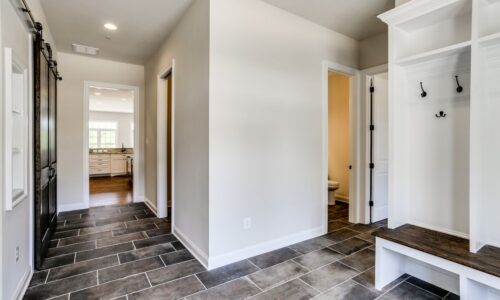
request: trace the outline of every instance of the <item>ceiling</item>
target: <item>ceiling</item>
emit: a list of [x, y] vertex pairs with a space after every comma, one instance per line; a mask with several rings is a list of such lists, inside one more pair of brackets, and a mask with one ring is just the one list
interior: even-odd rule
[[126, 90], [105, 88], [95, 87], [89, 87], [89, 111], [110, 112], [133, 113], [134, 99], [134, 90]]
[[[193, 0], [149, 0], [145, 1], [135, 0], [43, 0], [41, 2], [58, 51], [71, 53], [73, 43], [99, 48], [97, 57], [107, 59], [138, 64], [144, 64], [151, 55], [155, 53], [161, 44], [172, 31]], [[360, 40], [386, 31], [386, 26], [376, 18], [377, 15], [394, 7], [394, 0], [262, 0], [268, 3], [355, 39]], [[115, 32], [104, 28], [104, 24], [109, 22], [115, 24], [118, 28]]]
[[[189, 6], [192, 0], [149, 0], [145, 1], [137, 0], [83, 0], [79, 1], [71, 0], [43, 0], [41, 2], [58, 51], [67, 52], [72, 52], [71, 45], [75, 43], [100, 48], [97, 57], [107, 59], [138, 64], [144, 64], [148, 58], [152, 55], [171, 32]], [[106, 30], [103, 25], [109, 21], [119, 28], [115, 31]]]
[[387, 11], [394, 7], [395, 0], [263, 0], [263, 1], [309, 20], [313, 22], [358, 40], [360, 40], [385, 32], [387, 29], [386, 25], [375, 16], [381, 13]]

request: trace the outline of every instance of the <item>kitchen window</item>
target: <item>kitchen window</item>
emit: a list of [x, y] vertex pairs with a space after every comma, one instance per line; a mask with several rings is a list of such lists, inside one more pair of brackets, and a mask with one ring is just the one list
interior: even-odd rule
[[98, 148], [117, 148], [117, 138], [118, 136], [117, 131], [118, 127], [116, 122], [89, 122], [89, 148], [93, 149]]

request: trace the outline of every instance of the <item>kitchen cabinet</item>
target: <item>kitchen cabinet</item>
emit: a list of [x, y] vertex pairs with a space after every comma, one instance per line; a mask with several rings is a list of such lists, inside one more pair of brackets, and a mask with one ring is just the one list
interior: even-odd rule
[[108, 154], [91, 154], [89, 157], [89, 175], [92, 176], [96, 176], [109, 175], [111, 172], [110, 155]]
[[90, 154], [89, 159], [89, 176], [109, 176], [124, 175], [129, 174], [131, 168], [130, 163], [132, 156], [131, 154], [112, 154], [107, 153], [103, 154]]
[[111, 175], [124, 175], [128, 173], [128, 159], [131, 155], [123, 154], [111, 154]]

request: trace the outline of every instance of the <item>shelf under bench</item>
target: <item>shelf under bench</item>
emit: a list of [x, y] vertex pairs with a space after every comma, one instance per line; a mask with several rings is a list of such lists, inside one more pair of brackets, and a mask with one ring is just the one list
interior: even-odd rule
[[486, 246], [476, 253], [469, 252], [469, 241], [470, 240], [407, 224], [394, 229], [379, 229], [372, 234], [376, 237], [376, 287], [381, 290], [385, 285], [402, 274], [406, 273], [439, 286], [445, 289], [461, 295], [461, 299], [500, 299], [500, 249], [492, 246]]

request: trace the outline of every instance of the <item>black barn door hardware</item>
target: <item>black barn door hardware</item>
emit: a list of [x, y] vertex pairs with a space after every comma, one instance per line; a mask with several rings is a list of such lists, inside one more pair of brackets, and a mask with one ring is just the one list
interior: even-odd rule
[[458, 75], [455, 76], [455, 77], [457, 85], [456, 91], [459, 93], [461, 93], [463, 90], [463, 88], [460, 84], [458, 79]]
[[420, 86], [422, 91], [421, 96], [423, 98], [425, 98], [427, 96], [427, 92], [425, 91], [423, 87], [423, 83], [421, 82], [420, 81]]
[[444, 113], [444, 111], [440, 111], [439, 114], [435, 114], [435, 117], [438, 118], [442, 118], [446, 117], [446, 115], [448, 114]]

